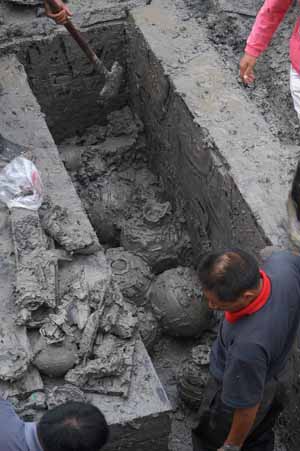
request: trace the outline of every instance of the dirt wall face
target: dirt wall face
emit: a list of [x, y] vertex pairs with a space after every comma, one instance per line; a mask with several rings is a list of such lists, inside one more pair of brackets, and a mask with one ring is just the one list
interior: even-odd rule
[[[87, 127], [97, 123], [103, 123], [108, 113], [125, 105], [127, 101], [127, 92], [125, 86], [125, 78], [117, 97], [104, 104], [99, 104], [99, 96], [103, 83], [103, 77], [96, 72], [93, 66], [74, 42], [71, 37], [64, 33], [55, 36], [50, 39], [34, 40], [23, 44], [17, 51], [20, 61], [24, 64], [32, 91], [38, 99], [42, 110], [45, 115], [48, 126], [56, 142], [74, 134], [83, 132]], [[125, 25], [120, 21], [108, 26], [103, 25], [95, 29], [91, 29], [84, 34], [90, 44], [94, 48], [97, 55], [103, 57], [108, 68], [110, 68], [114, 61], [118, 61], [126, 69]]]
[[156, 173], [160, 175], [167, 191], [174, 203], [184, 211], [188, 224], [188, 228], [193, 244], [196, 261], [211, 248], [225, 247], [242, 244], [252, 251], [264, 247], [266, 241], [228, 172], [228, 164], [219, 158], [217, 149], [207, 129], [196, 125], [190, 112], [181, 96], [176, 91], [173, 84], [164, 72], [160, 63], [145, 41], [137, 28], [129, 27], [128, 31], [130, 52], [129, 69], [130, 100], [143, 121], [148, 144], [149, 159]]

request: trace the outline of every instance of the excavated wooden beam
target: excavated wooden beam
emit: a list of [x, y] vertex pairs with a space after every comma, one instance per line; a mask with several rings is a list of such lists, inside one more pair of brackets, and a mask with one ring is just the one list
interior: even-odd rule
[[32, 351], [27, 335], [25, 327], [16, 325], [17, 309], [15, 298], [14, 286], [15, 282], [15, 263], [9, 213], [7, 207], [1, 206], [0, 211], [0, 316], [0, 390], [0, 395], [5, 397], [10, 396], [24, 395], [43, 389], [43, 383], [37, 370], [30, 366]]
[[57, 266], [57, 262], [50, 257], [47, 248], [47, 240], [40, 223], [38, 212], [14, 207], [11, 211], [12, 239], [13, 238], [16, 263], [16, 305], [18, 309], [18, 317], [20, 322], [25, 321], [31, 318], [31, 312], [43, 306], [52, 308], [56, 308]]

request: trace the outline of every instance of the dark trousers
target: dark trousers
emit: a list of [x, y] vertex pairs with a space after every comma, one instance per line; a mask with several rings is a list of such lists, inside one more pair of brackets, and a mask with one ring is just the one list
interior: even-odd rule
[[[232, 423], [234, 410], [228, 407], [222, 402], [221, 397], [222, 385], [213, 378], [210, 378], [206, 387], [203, 400], [198, 414], [199, 422], [192, 432], [193, 445], [194, 451], [215, 451], [222, 446], [229, 433]], [[242, 451], [273, 451], [274, 447], [274, 435], [273, 428], [276, 420], [283, 407], [282, 396], [275, 396], [279, 393], [277, 381], [272, 381], [266, 388], [264, 398], [260, 406], [254, 426], [243, 446]]]

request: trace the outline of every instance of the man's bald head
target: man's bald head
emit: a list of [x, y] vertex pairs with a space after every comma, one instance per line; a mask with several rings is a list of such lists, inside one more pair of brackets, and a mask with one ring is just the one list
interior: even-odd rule
[[210, 253], [201, 260], [198, 270], [198, 274], [204, 290], [212, 292], [223, 302], [231, 302], [238, 299], [245, 292], [249, 290], [255, 290], [259, 286], [260, 280], [260, 276], [258, 264], [255, 258], [249, 253], [236, 248], [222, 251]]

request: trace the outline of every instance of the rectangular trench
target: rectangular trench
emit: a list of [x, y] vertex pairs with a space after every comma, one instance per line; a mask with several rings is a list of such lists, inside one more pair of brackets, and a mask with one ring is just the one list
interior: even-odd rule
[[[55, 144], [47, 138], [39, 139], [40, 130], [34, 130], [26, 135], [26, 145], [44, 147], [45, 156], [56, 144], [58, 148], [75, 136], [82, 137], [87, 129], [92, 126], [107, 127], [109, 114], [128, 107], [142, 121], [146, 142], [140, 145], [151, 171], [158, 177], [164, 192], [164, 199], [171, 202], [173, 211], [178, 211], [185, 219], [186, 227], [190, 237], [193, 254], [189, 264], [196, 266], [202, 255], [209, 250], [232, 246], [239, 246], [256, 253], [267, 244], [271, 243], [273, 236], [256, 215], [233, 174], [231, 166], [219, 150], [218, 143], [210, 129], [196, 120], [188, 101], [179, 89], [162, 58], [155, 51], [155, 44], [149, 39], [148, 30], [149, 23], [144, 24], [139, 12], [133, 12], [128, 22], [118, 21], [92, 28], [85, 33], [98, 55], [104, 55], [108, 67], [117, 59], [125, 69], [124, 79], [119, 96], [104, 107], [98, 104], [96, 93], [100, 91], [103, 81], [92, 69], [80, 51], [67, 35], [61, 34], [49, 39], [38, 39], [20, 45], [15, 51], [20, 62], [24, 65], [30, 86], [40, 105]], [[134, 450], [144, 444], [143, 427], [132, 422], [122, 429], [129, 443], [128, 450]], [[155, 413], [151, 427], [157, 431], [155, 450], [166, 449], [166, 438], [162, 429], [169, 427], [162, 402], [161, 426], [155, 420]], [[125, 444], [118, 429], [115, 440], [115, 448]], [[45, 166], [44, 173], [51, 186], [51, 175]], [[155, 15], [150, 18], [152, 25], [156, 23]], [[179, 260], [178, 265], [187, 263]], [[153, 448], [154, 443], [146, 445]], [[7, 138], [13, 140], [13, 134]], [[98, 239], [93, 235], [94, 243]]]

